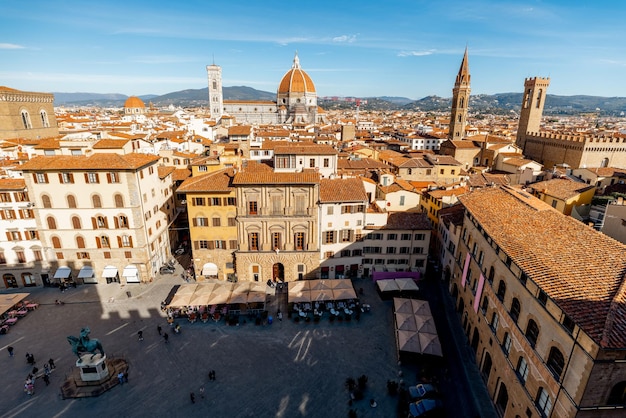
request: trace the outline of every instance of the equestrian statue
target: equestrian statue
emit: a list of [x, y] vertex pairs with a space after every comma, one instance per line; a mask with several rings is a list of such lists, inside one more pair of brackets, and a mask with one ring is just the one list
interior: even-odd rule
[[80, 332], [80, 337], [70, 336], [66, 337], [68, 341], [72, 347], [72, 351], [78, 358], [80, 363], [82, 361], [81, 354], [86, 353], [91, 353], [92, 360], [98, 350], [104, 357], [104, 351], [102, 345], [98, 339], [93, 338], [89, 338], [90, 330], [88, 327], [83, 327]]

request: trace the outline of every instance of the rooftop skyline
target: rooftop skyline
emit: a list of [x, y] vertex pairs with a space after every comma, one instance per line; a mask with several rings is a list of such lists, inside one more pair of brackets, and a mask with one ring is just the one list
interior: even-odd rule
[[83, 3], [69, 1], [60, 3], [36, 0], [28, 2], [4, 2], [0, 25], [0, 85], [27, 91], [121, 93], [129, 95], [162, 94], [180, 90], [207, 87], [205, 66], [213, 63], [222, 66], [223, 86], [246, 86], [275, 93], [282, 76], [290, 69], [296, 50], [303, 69], [311, 76], [319, 96], [400, 96], [416, 99], [431, 95], [450, 97], [466, 45], [469, 52], [472, 94], [489, 94], [522, 91], [524, 77], [551, 77], [550, 94], [569, 95], [626, 96], [626, 86], [623, 81], [626, 64], [625, 28], [621, 21], [626, 5], [622, 3], [584, 5], [558, 0], [499, 1], [485, 0], [468, 3], [459, 1], [431, 2], [411, 0], [369, 1], [345, 4], [327, 1], [288, 3], [271, 0], [264, 2], [215, 2], [189, 1], [182, 3], [154, 1]]

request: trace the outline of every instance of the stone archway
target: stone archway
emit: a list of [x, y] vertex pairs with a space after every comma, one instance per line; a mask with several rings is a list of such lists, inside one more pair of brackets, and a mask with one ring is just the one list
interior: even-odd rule
[[274, 282], [279, 281], [284, 281], [285, 279], [284, 274], [285, 268], [284, 270], [284, 265], [281, 263], [276, 263], [273, 265], [272, 272], [272, 278]]

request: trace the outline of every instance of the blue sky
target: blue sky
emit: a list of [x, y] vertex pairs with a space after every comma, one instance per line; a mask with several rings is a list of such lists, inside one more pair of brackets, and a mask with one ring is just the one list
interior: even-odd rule
[[432, 94], [449, 98], [465, 47], [469, 50], [472, 94], [487, 94], [522, 91], [525, 77], [551, 77], [549, 93], [563, 95], [626, 96], [626, 2], [616, 0], [595, 2], [550, 0], [504, 1], [423, 1], [419, 0], [305, 1], [166, 1], [155, 0], [83, 2], [71, 1], [0, 1], [0, 85], [27, 91], [120, 93], [131, 95], [156, 94], [207, 87], [205, 66], [214, 62], [222, 67], [224, 87], [243, 85], [275, 93], [283, 74], [290, 69], [296, 50], [303, 69], [310, 75], [320, 96], [400, 96], [418, 99]]

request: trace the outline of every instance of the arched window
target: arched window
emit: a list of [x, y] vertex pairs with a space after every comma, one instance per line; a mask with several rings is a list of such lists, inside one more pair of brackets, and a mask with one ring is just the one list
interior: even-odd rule
[[124, 207], [124, 205], [123, 196], [120, 194], [115, 194], [114, 199], [116, 208], [120, 208]]
[[52, 230], [56, 229], [56, 222], [54, 218], [50, 216], [48, 218], [47, 216], [47, 221], [48, 229]]
[[521, 381], [524, 385], [526, 381], [528, 376], [528, 364], [524, 357], [520, 356], [519, 360], [517, 365], [516, 372], [520, 381]]
[[497, 296], [500, 301], [503, 301], [506, 293], [506, 283], [503, 281], [505, 280], [500, 280], [497, 291]]
[[41, 109], [40, 114], [42, 125], [45, 128], [50, 127], [47, 113], [45, 110], [42, 110]]
[[488, 298], [485, 296], [484, 295], [481, 307], [481, 310], [483, 314], [487, 314], [486, 313], [488, 306]]
[[42, 204], [44, 208], [51, 208], [52, 206], [50, 197], [47, 195], [43, 195], [41, 196], [42, 202]]
[[526, 328], [526, 330], [525, 335], [530, 345], [534, 348], [536, 345], [539, 333], [539, 329], [535, 321], [531, 319], [530, 319]]
[[608, 399], [607, 402], [608, 405], [626, 405], [626, 381], [622, 381], [613, 386]]
[[495, 271], [493, 266], [491, 266], [489, 271], [488, 278], [488, 282], [492, 284], [494, 279]]
[[548, 417], [550, 414], [552, 405], [552, 401], [550, 399], [548, 392], [541, 386], [538, 391], [535, 403], [540, 412], [542, 417]]
[[560, 350], [556, 347], [552, 346], [550, 350], [547, 362], [546, 361], [547, 366], [554, 376], [558, 382], [559, 381], [565, 364], [564, 357]]
[[491, 317], [490, 325], [491, 329], [495, 332], [497, 331], [498, 321], [499, 323], [499, 318], [497, 312], [494, 311], [492, 314], [492, 319]]
[[500, 416], [504, 416], [505, 413], [507, 408], [508, 402], [508, 394], [507, 389], [504, 383], [501, 383], [498, 391], [498, 395], [497, 395], [495, 404]]
[[72, 224], [74, 229], [80, 229], [82, 228], [80, 218], [77, 216], [73, 216], [72, 219]]
[[489, 353], [486, 353], [484, 358], [483, 363], [481, 370], [483, 376], [486, 382], [487, 381], [488, 381], [492, 366], [492, 361], [491, 357]]
[[74, 195], [68, 195], [67, 198], [67, 203], [69, 208], [75, 208], [77, 207], [76, 203], [76, 199]]
[[52, 237], [52, 246], [57, 249], [62, 248], [60, 238], [55, 236], [56, 237]]
[[76, 239], [77, 248], [85, 248], [85, 242], [83, 237], [81, 236], [77, 236]]
[[98, 248], [110, 248], [110, 241], [108, 237], [109, 236], [103, 235], [99, 237], [96, 237], [96, 243]]
[[92, 198], [92, 203], [94, 208], [101, 208], [102, 206], [101, 199], [99, 195], [93, 195]]
[[517, 322], [520, 314], [521, 308], [519, 300], [517, 298], [513, 298], [511, 305], [510, 312], [510, 316], [513, 320], [516, 324]]
[[509, 333], [507, 331], [504, 335], [502, 343], [502, 346], [501, 346], [504, 353], [508, 356], [511, 346], [511, 338]]
[[24, 110], [22, 110], [21, 113], [22, 120], [24, 129], [32, 129], [32, 126], [30, 118], [28, 111]]

